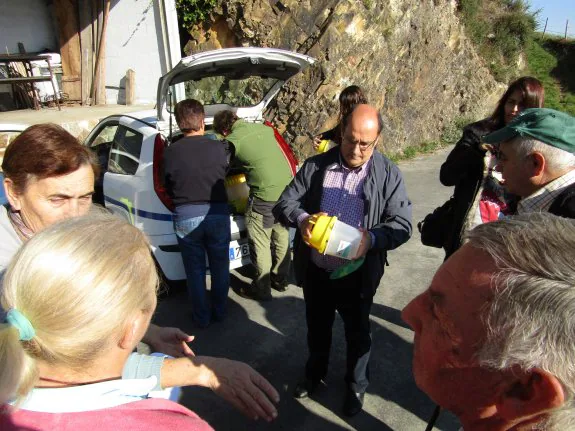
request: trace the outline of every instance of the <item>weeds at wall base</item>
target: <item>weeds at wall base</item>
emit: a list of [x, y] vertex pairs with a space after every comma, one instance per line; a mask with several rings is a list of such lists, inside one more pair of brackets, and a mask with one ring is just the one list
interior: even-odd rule
[[397, 164], [398, 162], [411, 159], [419, 155], [428, 154], [432, 153], [436, 151], [454, 144], [459, 140], [462, 134], [462, 130], [464, 126], [474, 121], [476, 121], [468, 117], [459, 117], [446, 127], [445, 127], [438, 141], [425, 141], [418, 145], [414, 146], [409, 146], [403, 149], [403, 151], [389, 154], [385, 151], [382, 152], [392, 161]]

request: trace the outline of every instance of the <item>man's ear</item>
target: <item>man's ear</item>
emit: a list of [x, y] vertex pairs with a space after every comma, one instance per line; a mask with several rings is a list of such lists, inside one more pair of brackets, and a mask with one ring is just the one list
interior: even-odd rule
[[532, 170], [532, 176], [540, 176], [543, 172], [545, 168], [546, 164], [546, 162], [545, 158], [541, 152], [536, 151], [529, 156], [531, 165], [530, 167]]
[[497, 409], [501, 417], [514, 422], [522, 419], [533, 418], [551, 411], [563, 405], [565, 401], [565, 395], [562, 384], [556, 377], [545, 371], [538, 369], [534, 369], [529, 372], [524, 373], [512, 381], [507, 391], [502, 394], [498, 401]]
[[12, 180], [8, 178], [4, 178], [4, 187], [8, 201], [12, 209], [16, 211], [21, 211], [21, 196], [16, 191], [15, 186]]

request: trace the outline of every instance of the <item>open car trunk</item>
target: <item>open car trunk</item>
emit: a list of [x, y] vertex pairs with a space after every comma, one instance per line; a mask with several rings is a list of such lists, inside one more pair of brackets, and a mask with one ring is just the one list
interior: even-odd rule
[[211, 124], [213, 115], [220, 110], [233, 109], [239, 117], [250, 120], [260, 119], [265, 108], [280, 90], [282, 85], [290, 78], [316, 61], [311, 57], [301, 54], [278, 49], [249, 47], [246, 48], [232, 48], [200, 53], [184, 58], [168, 73], [160, 79], [158, 87], [158, 101], [157, 105], [158, 119], [161, 123], [167, 121], [175, 103], [186, 98], [195, 98], [204, 104], [206, 112], [206, 123]]

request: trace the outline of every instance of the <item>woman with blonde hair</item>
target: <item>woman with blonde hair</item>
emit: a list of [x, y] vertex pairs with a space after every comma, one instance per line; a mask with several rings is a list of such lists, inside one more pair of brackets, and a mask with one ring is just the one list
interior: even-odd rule
[[[113, 216], [102, 214], [93, 214], [52, 225], [34, 236], [20, 249], [6, 271], [0, 300], [3, 309], [7, 311], [6, 323], [0, 326], [0, 400], [4, 413], [0, 419], [0, 429], [15, 428], [74, 430], [92, 427], [101, 430], [131, 428], [174, 429], [211, 430], [210, 426], [189, 410], [167, 400], [149, 399], [148, 394], [157, 385], [156, 376], [140, 379], [122, 379], [122, 371], [129, 356], [146, 331], [156, 306], [157, 275], [146, 238], [140, 230]], [[2, 425], [2, 420], [11, 421], [12, 425]]]
[[[3, 160], [2, 168], [8, 204], [0, 206], [0, 281], [6, 268], [19, 249], [29, 240], [58, 221], [85, 215], [93, 209], [91, 197], [94, 192], [94, 178], [98, 176], [98, 165], [90, 151], [68, 132], [56, 124], [38, 124], [28, 128], [7, 147]], [[158, 391], [167, 388], [195, 385], [207, 387], [229, 402], [250, 418], [263, 418], [269, 421], [277, 417], [277, 410], [273, 404], [279, 402], [279, 394], [267, 380], [247, 364], [223, 358], [195, 356], [188, 344], [194, 338], [177, 328], [161, 327], [151, 324], [143, 340], [155, 351], [177, 357], [152, 356], [133, 353], [126, 363], [122, 374], [125, 379], [156, 377]], [[3, 322], [3, 310], [0, 306], [0, 322]]]

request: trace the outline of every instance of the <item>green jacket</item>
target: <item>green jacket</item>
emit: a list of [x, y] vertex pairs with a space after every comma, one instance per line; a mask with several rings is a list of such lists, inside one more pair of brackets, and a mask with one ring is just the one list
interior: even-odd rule
[[249, 123], [242, 120], [237, 120], [232, 127], [231, 133], [224, 138], [235, 146], [235, 158], [233, 164], [241, 166], [245, 172], [251, 195], [265, 201], [276, 202], [284, 189], [290, 182], [293, 176], [287, 159], [275, 138], [273, 128], [260, 123]]

